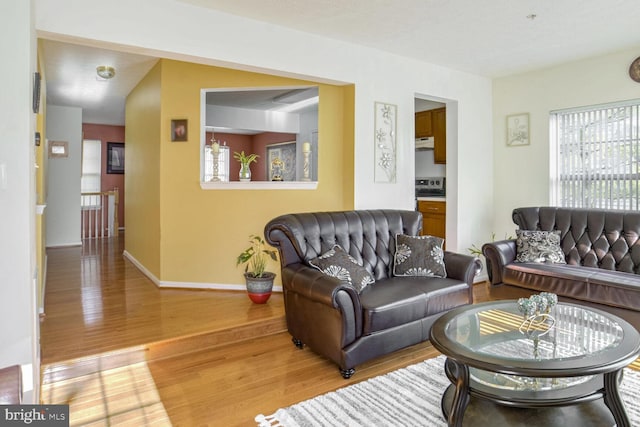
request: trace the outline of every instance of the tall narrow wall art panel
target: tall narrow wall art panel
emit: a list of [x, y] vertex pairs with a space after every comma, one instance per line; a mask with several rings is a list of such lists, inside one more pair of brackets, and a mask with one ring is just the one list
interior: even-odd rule
[[374, 181], [378, 183], [396, 183], [396, 131], [397, 109], [396, 105], [378, 102], [374, 102], [375, 113], [374, 130], [375, 150]]

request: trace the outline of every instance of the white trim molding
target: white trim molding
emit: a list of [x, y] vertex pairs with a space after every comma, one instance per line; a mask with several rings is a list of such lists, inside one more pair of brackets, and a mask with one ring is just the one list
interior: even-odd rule
[[[137, 268], [155, 284], [158, 288], [167, 288], [213, 290], [223, 290], [246, 291], [246, 285], [242, 284], [222, 284], [202, 282], [185, 282], [163, 281], [159, 280], [156, 276], [143, 266], [138, 260], [125, 250], [123, 252], [123, 256], [133, 263], [136, 268]], [[274, 285], [273, 292], [282, 292], [282, 286], [278, 286]]]
[[306, 181], [264, 181], [234, 182], [200, 182], [200, 185], [203, 190], [317, 190], [318, 181], [304, 182]]

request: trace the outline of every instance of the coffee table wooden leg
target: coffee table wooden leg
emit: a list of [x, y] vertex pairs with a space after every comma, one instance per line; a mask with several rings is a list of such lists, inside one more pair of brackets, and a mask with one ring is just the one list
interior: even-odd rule
[[450, 410], [447, 422], [449, 427], [461, 427], [465, 410], [470, 400], [469, 387], [469, 370], [468, 366], [459, 363], [447, 357], [446, 364], [446, 368], [452, 375], [455, 379], [455, 390], [451, 410]]
[[621, 368], [620, 370], [604, 374], [604, 401], [614, 417], [616, 423], [616, 427], [631, 427], [631, 424], [626, 412], [624, 404], [619, 393], [619, 384], [622, 379], [623, 371]]

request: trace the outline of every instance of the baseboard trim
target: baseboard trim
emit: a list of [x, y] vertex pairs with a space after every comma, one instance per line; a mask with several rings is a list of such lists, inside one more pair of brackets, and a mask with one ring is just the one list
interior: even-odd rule
[[61, 248], [78, 246], [82, 246], [82, 241], [80, 241], [76, 243], [71, 242], [69, 243], [54, 244], [52, 245], [47, 245], [44, 247], [49, 248]]
[[45, 253], [43, 263], [43, 268], [41, 280], [42, 285], [40, 302], [39, 311], [39, 315], [42, 316], [45, 314], [45, 307], [46, 285], [47, 281], [48, 261], [48, 255]]
[[[158, 278], [141, 264], [138, 260], [125, 250], [122, 255], [126, 258], [158, 287], [163, 288], [191, 289], [208, 290], [221, 290], [244, 291], [246, 290], [246, 285], [242, 284], [225, 284], [202, 282], [189, 282], [167, 281], [163, 281]], [[273, 290], [275, 292], [282, 292], [282, 285], [274, 285]]]

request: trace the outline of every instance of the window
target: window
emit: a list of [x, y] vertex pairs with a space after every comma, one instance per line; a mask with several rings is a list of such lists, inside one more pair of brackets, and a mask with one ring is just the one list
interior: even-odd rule
[[[101, 190], [101, 140], [83, 140], [82, 149], [82, 158], [81, 193], [99, 193]], [[100, 203], [100, 195], [82, 197], [82, 207], [86, 209], [99, 207]]]
[[611, 209], [639, 209], [640, 175], [639, 167], [640, 153], [639, 131], [640, 125], [640, 99], [629, 102], [603, 105], [552, 112], [550, 119], [551, 140], [555, 147], [556, 160], [552, 162], [552, 198], [555, 205], [565, 207], [577, 207]]

